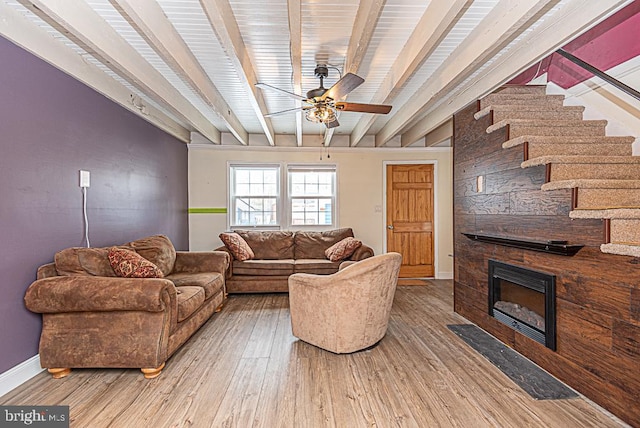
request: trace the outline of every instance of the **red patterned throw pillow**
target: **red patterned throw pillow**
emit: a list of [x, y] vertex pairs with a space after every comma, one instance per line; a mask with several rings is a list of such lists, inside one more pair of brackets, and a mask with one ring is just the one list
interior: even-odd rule
[[338, 242], [325, 250], [325, 254], [328, 259], [333, 262], [338, 262], [346, 259], [350, 257], [362, 244], [362, 242], [352, 237], [347, 237]]
[[162, 272], [157, 266], [133, 251], [115, 247], [109, 249], [108, 257], [109, 261], [115, 273], [120, 277], [133, 278], [163, 278], [164, 276]]
[[255, 256], [254, 252], [244, 239], [238, 234], [233, 232], [224, 232], [219, 235], [219, 237], [226, 247], [231, 253], [236, 260], [243, 261], [253, 259]]

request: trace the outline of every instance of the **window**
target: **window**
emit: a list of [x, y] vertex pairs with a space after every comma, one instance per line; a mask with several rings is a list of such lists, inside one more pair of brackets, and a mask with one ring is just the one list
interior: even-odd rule
[[230, 226], [276, 226], [280, 224], [280, 217], [278, 211], [280, 195], [280, 165], [231, 165], [230, 170], [230, 214]]
[[[296, 228], [311, 226], [331, 228], [337, 226], [336, 217], [336, 165], [292, 164], [288, 165], [270, 164], [229, 164], [229, 186], [229, 227], [288, 228]], [[281, 170], [286, 170], [286, 186], [284, 178], [281, 180]]]
[[335, 166], [310, 166], [298, 165], [288, 167], [288, 202], [289, 225], [293, 226], [310, 225], [323, 225], [330, 226], [334, 225], [335, 211], [335, 179], [336, 173]]

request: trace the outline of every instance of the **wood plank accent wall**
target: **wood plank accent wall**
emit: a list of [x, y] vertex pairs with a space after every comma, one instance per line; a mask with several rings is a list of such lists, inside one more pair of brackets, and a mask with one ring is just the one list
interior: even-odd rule
[[[541, 366], [586, 396], [634, 426], [640, 426], [640, 258], [605, 254], [599, 251], [605, 229], [603, 220], [573, 220], [568, 217], [571, 206], [571, 190], [542, 192], [540, 188], [545, 179], [545, 166], [521, 169], [524, 153], [523, 147], [504, 149], [500, 146], [506, 140], [506, 131], [502, 130], [487, 134], [485, 130], [492, 123], [489, 115], [477, 121], [472, 116], [478, 110], [475, 103], [454, 115], [454, 303], [455, 311], [478, 325]], [[497, 321], [488, 314], [488, 262], [490, 258], [531, 269], [547, 272], [557, 276], [556, 294], [557, 316], [557, 352], [552, 351]], [[577, 255], [570, 257], [477, 242], [464, 237], [464, 232], [537, 240], [563, 240], [586, 245]], [[476, 192], [477, 176], [484, 176], [484, 191]]]

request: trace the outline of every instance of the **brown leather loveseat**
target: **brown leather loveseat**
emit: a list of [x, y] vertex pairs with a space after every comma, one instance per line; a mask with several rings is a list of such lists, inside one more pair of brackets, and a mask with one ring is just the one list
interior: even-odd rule
[[[148, 379], [159, 375], [167, 359], [183, 344], [221, 307], [225, 298], [225, 273], [229, 265], [229, 255], [225, 252], [190, 252], [176, 251], [167, 236], [157, 235], [130, 242], [119, 247], [101, 248], [69, 248], [56, 253], [55, 262], [44, 265], [38, 269], [37, 280], [30, 285], [24, 298], [28, 310], [43, 314], [43, 324], [39, 348], [40, 363], [57, 378], [66, 376], [72, 368], [140, 368]], [[147, 269], [150, 265], [156, 277], [119, 277], [121, 266], [113, 267], [111, 257], [115, 249], [142, 260]]]

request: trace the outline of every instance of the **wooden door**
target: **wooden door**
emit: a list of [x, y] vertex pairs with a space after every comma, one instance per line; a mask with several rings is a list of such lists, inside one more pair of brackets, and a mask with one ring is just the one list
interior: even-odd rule
[[427, 164], [408, 164], [406, 165], [388, 165], [386, 173], [387, 179], [387, 197], [386, 201], [387, 225], [387, 251], [399, 252], [404, 257], [399, 276], [405, 278], [418, 277], [434, 277], [433, 215], [434, 211], [433, 165]]

